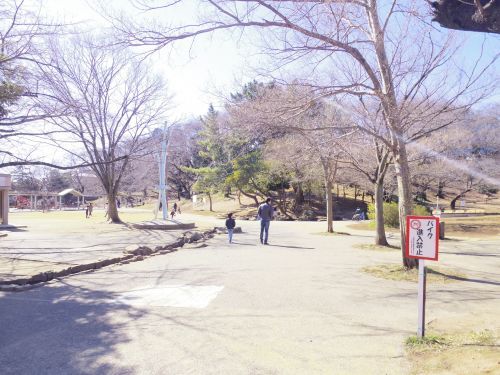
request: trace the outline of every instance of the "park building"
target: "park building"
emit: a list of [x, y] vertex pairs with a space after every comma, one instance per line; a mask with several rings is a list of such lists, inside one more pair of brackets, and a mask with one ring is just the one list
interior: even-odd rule
[[8, 174], [0, 174], [0, 225], [8, 225], [9, 201], [9, 191], [11, 187], [11, 176]]

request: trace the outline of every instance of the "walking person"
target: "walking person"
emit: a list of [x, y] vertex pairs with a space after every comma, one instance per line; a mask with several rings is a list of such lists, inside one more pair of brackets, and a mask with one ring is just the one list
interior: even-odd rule
[[232, 243], [233, 232], [236, 225], [236, 223], [232, 216], [234, 215], [232, 213], [228, 213], [227, 218], [225, 224], [226, 228], [227, 228], [229, 243]]
[[260, 205], [258, 209], [258, 216], [261, 222], [260, 235], [260, 240], [261, 244], [268, 245], [268, 237], [270, 222], [274, 216], [274, 209], [271, 204], [271, 198], [267, 198], [265, 202]]

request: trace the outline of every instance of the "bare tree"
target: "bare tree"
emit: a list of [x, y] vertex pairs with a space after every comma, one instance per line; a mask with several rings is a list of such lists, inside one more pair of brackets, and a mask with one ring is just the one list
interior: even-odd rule
[[[31, 2], [10, 0], [0, 3], [0, 168], [21, 165], [43, 165], [55, 167], [64, 167], [55, 164], [34, 159], [30, 154], [30, 149], [26, 145], [55, 132], [46, 129], [40, 121], [49, 117], [58, 116], [56, 112], [46, 113], [33, 98], [39, 96], [36, 74], [37, 65], [44, 53], [43, 44], [43, 39], [50, 35], [60, 35], [64, 30], [64, 25], [52, 22], [41, 17], [35, 3]], [[26, 149], [24, 153], [20, 153], [21, 145]]]
[[326, 198], [327, 227], [328, 232], [333, 232], [333, 206], [332, 191], [340, 163], [345, 163], [346, 153], [340, 144], [346, 138], [353, 134], [353, 127], [348, 118], [331, 103], [325, 100], [314, 101], [311, 97], [311, 91], [298, 86], [290, 86], [283, 88], [275, 86], [260, 89], [259, 96], [251, 101], [235, 104], [230, 110], [234, 123], [239, 125], [239, 129], [251, 134], [262, 143], [271, 141], [285, 143], [283, 148], [289, 152], [281, 155], [284, 160], [291, 158], [303, 158], [309, 163], [315, 163], [319, 165], [325, 190]]
[[498, 190], [500, 186], [500, 170], [498, 166], [498, 160], [500, 156], [500, 136], [498, 132], [499, 121], [498, 110], [491, 108], [484, 108], [479, 111], [470, 111], [463, 121], [434, 134], [426, 143], [421, 143], [417, 150], [411, 151], [420, 155], [419, 165], [416, 169], [416, 176], [422, 191], [433, 186], [436, 190], [438, 195], [443, 198], [446, 191], [450, 199], [450, 208], [455, 210], [457, 201], [471, 191], [485, 192]]
[[43, 86], [56, 100], [56, 109], [65, 115], [50, 123], [55, 127], [63, 131], [66, 138], [58, 140], [59, 144], [70, 143], [62, 148], [76, 158], [88, 164], [100, 181], [107, 195], [109, 218], [114, 222], [120, 222], [116, 205], [116, 198], [122, 178], [131, 158], [149, 152], [146, 148], [148, 135], [151, 128], [158, 125], [167, 108], [168, 98], [165, 94], [165, 86], [161, 79], [148, 73], [148, 67], [137, 61], [120, 48], [105, 48], [101, 45], [96, 44], [97, 38], [88, 37], [84, 38], [73, 38], [67, 43], [58, 43], [52, 41], [50, 63], [39, 67], [43, 73]]
[[349, 164], [366, 179], [372, 184], [374, 190], [375, 214], [376, 233], [375, 238], [375, 245], [388, 246], [384, 224], [383, 206], [384, 198], [384, 182], [392, 157], [390, 151], [386, 145], [377, 139], [366, 139], [366, 137], [358, 137], [360, 139], [351, 141], [346, 147], [346, 152], [349, 157]]
[[[232, 28], [260, 28], [269, 31], [266, 38], [271, 47], [269, 51], [284, 66], [306, 58], [311, 69], [310, 79], [301, 79], [301, 83], [315, 88], [323, 95], [343, 95], [375, 102], [381, 109], [386, 131], [383, 136], [375, 135], [391, 150], [398, 183], [401, 243], [404, 267], [411, 268], [416, 266], [416, 261], [405, 257], [406, 234], [405, 219], [412, 212], [412, 195], [410, 170], [408, 161], [407, 144], [416, 141], [449, 124], [449, 120], [441, 121], [441, 114], [454, 111], [460, 117], [460, 110], [471, 105], [482, 97], [483, 93], [477, 90], [479, 78], [495, 61], [490, 61], [485, 64], [474, 64], [465, 74], [463, 69], [450, 69], [453, 53], [451, 36], [439, 36], [422, 20], [426, 17], [420, 13], [417, 1], [392, 1], [387, 4], [374, 0], [288, 1], [272, 1], [251, 0], [247, 1], [208, 1], [207, 6], [213, 12], [205, 14], [201, 22], [187, 25], [150, 28], [128, 22], [114, 22], [130, 44], [145, 45], [161, 48], [173, 42]], [[320, 70], [324, 72], [326, 63], [331, 73], [331, 82], [314, 82], [314, 72]], [[163, 1], [156, 4], [163, 9], [176, 6], [181, 1]], [[147, 9], [154, 11], [154, 6]]]
[[41, 156], [36, 152], [41, 144], [50, 143], [52, 147], [59, 147], [50, 142], [50, 137], [63, 133], [60, 129], [49, 128], [43, 121], [47, 119], [54, 119], [62, 115], [58, 108], [50, 104], [54, 99], [50, 92], [46, 92], [39, 85], [39, 66], [50, 66], [51, 61], [45, 58], [51, 54], [46, 48], [45, 40], [50, 37], [64, 37], [71, 34], [68, 25], [57, 22], [42, 16], [42, 3], [38, 1], [10, 0], [0, 3], [0, 168], [28, 165], [50, 167], [65, 170], [90, 166], [90, 163], [61, 163]]

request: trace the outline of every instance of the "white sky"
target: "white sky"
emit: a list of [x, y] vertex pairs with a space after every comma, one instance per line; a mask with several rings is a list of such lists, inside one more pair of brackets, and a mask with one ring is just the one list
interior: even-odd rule
[[[209, 36], [199, 38], [193, 47], [189, 42], [176, 43], [174, 50], [167, 48], [154, 54], [151, 58], [157, 71], [166, 78], [170, 92], [173, 96], [172, 121], [184, 120], [205, 114], [211, 102], [217, 107], [221, 103], [220, 92], [229, 97], [229, 92], [235, 92], [245, 83], [251, 80], [254, 75], [248, 70], [250, 55], [247, 49], [239, 48], [239, 43], [230, 37], [222, 38], [220, 33], [216, 39]], [[49, 16], [59, 19], [63, 19], [67, 22], [80, 22], [84, 25], [94, 23], [105, 25], [102, 19], [95, 10], [95, 1], [89, 0], [43, 0], [44, 10]], [[115, 3], [115, 9], [125, 9], [133, 14], [137, 12], [128, 1], [105, 1], [106, 5]], [[175, 14], [175, 21], [193, 18], [194, 10], [186, 7]], [[198, 1], [193, 1], [191, 5], [195, 5]], [[169, 18], [167, 14], [163, 22]]]
[[[152, 58], [156, 70], [165, 77], [173, 96], [172, 121], [184, 120], [205, 114], [210, 103], [217, 107], [221, 104], [220, 95], [229, 96], [230, 92], [238, 91], [244, 83], [254, 79], [257, 75], [252, 68], [257, 69], [266, 63], [256, 55], [257, 48], [251, 48], [250, 43], [239, 42], [239, 33], [220, 32], [214, 35], [199, 37], [193, 46], [187, 41], [175, 44], [175, 48], [166, 48], [154, 54]], [[129, 0], [42, 0], [45, 12], [54, 18], [63, 18], [67, 21], [77, 21], [87, 25], [95, 23], [103, 27], [107, 25], [95, 10], [100, 2], [117, 10], [123, 10], [136, 17], [140, 17], [139, 11], [131, 6]], [[480, 33], [463, 33], [459, 36], [467, 38], [460, 51], [463, 59], [474, 60], [479, 54], [480, 46], [485, 37], [487, 54], [492, 56], [495, 52], [495, 36], [486, 36]], [[161, 15], [160, 22], [179, 24], [195, 20], [201, 2], [197, 0], [183, 1], [181, 7], [176, 7], [176, 13], [155, 11], [156, 16]], [[258, 31], [246, 32], [246, 42], [249, 38], [258, 39]], [[491, 100], [492, 103], [500, 101], [499, 94]]]
[[[228, 97], [229, 93], [238, 91], [243, 84], [258, 77], [254, 69], [265, 66], [267, 62], [256, 54], [257, 48], [251, 47], [252, 43], [248, 43], [249, 38], [254, 41], [259, 39], [259, 30], [247, 31], [243, 42], [239, 42], [239, 32], [226, 32], [198, 38], [193, 46], [187, 41], [175, 44], [175, 48], [167, 48], [152, 55], [155, 70], [166, 78], [173, 101], [170, 122], [183, 121], [198, 117], [206, 113], [210, 102], [217, 107], [222, 104], [221, 95]], [[115, 9], [125, 9], [129, 13], [137, 15], [137, 10], [131, 7], [130, 0], [39, 0], [43, 5], [42, 12], [54, 19], [69, 22], [77, 22], [94, 29], [108, 26], [95, 10], [99, 2], [107, 5], [114, 5]], [[479, 54], [480, 46], [485, 37], [487, 54], [491, 56], [498, 52], [498, 36], [491, 36], [478, 33], [462, 33], [468, 40], [462, 46], [460, 52], [462, 60], [473, 61]], [[188, 0], [186, 5], [179, 9], [172, 15], [165, 13], [160, 19], [165, 22], [184, 23], [194, 20], [200, 0]], [[53, 154], [54, 161], [65, 157], [60, 150]], [[500, 94], [493, 98], [489, 102], [500, 103]], [[43, 153], [43, 147], [38, 151]], [[298, 69], [297, 65], [292, 69]]]

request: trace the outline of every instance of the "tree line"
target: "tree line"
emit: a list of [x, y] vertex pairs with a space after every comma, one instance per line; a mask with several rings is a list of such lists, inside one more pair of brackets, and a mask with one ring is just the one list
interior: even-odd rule
[[[187, 39], [195, 40], [205, 35], [216, 36], [229, 30], [257, 30], [262, 42], [259, 49], [270, 58], [265, 83], [251, 82], [229, 98], [220, 114], [211, 107], [202, 119], [197, 141], [189, 146], [196, 150], [174, 167], [180, 184], [195, 180], [191, 188], [210, 195], [221, 188], [234, 187], [241, 193], [256, 197], [270, 191], [276, 192], [279, 209], [287, 216], [287, 191], [292, 186], [301, 195], [298, 181], [320, 181], [325, 191], [329, 232], [333, 229], [332, 189], [341, 179], [352, 185], [359, 176], [374, 194], [378, 241], [383, 243], [380, 203], [388, 180], [395, 182], [401, 224], [414, 208], [413, 186], [424, 195], [431, 183], [432, 166], [442, 164], [440, 171], [457, 170], [456, 174], [468, 175], [463, 194], [478, 184], [497, 185], [495, 174], [484, 166], [488, 159], [495, 166], [496, 145], [466, 145], [489, 129], [484, 119], [492, 118], [490, 125], [496, 127], [499, 115], [492, 112], [478, 114], [477, 104], [496, 90], [498, 79], [493, 69], [498, 55], [472, 57], [472, 62], [460, 62], [460, 45], [453, 34], [436, 30], [427, 22], [428, 6], [418, 1], [335, 0], [331, 1], [210, 1], [199, 5], [199, 22], [151, 23], [143, 18], [103, 11], [113, 27], [109, 33], [76, 30], [73, 26], [50, 22], [21, 2], [6, 2], [1, 4], [2, 25], [0, 59], [2, 82], [0, 93], [0, 168], [31, 164], [61, 168], [89, 168], [98, 180], [109, 200], [110, 219], [120, 222], [115, 203], [117, 193], [132, 169], [140, 170], [140, 163], [151, 165], [152, 146], [158, 139], [155, 129], [166, 120], [170, 101], [164, 80], [152, 74], [147, 55]], [[137, 9], [161, 20], [162, 12], [174, 12], [184, 1], [164, 1], [152, 5], [139, 1], [133, 2]], [[39, 156], [40, 144], [49, 144], [60, 153], [69, 156], [71, 162], [60, 166], [47, 155]], [[411, 269], [416, 261], [404, 257], [405, 226], [400, 225], [403, 265]], [[445, 188], [449, 176], [438, 177], [438, 187]], [[495, 143], [498, 135], [493, 131], [493, 138], [484, 138]]]

